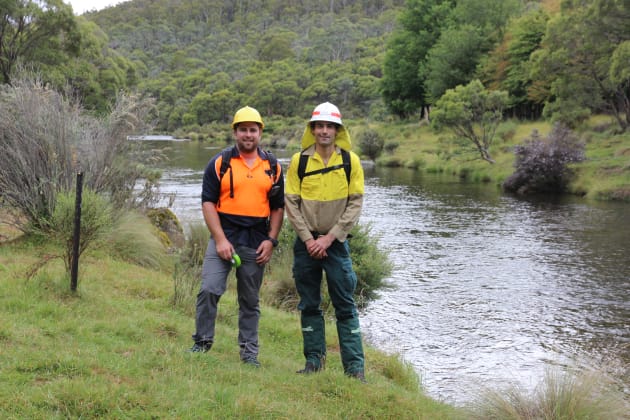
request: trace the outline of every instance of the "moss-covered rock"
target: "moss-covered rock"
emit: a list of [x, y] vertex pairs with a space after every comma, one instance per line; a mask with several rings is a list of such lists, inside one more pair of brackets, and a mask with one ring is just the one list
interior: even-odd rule
[[160, 238], [168, 248], [174, 247], [179, 248], [184, 247], [185, 241], [185, 235], [182, 227], [176, 215], [169, 208], [155, 208], [147, 211], [147, 217], [151, 220], [152, 224], [158, 228], [164, 235], [160, 235]]

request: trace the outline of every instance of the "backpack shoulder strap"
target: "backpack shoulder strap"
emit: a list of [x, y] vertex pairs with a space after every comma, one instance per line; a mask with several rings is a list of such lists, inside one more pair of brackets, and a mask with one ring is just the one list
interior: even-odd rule
[[351, 166], [351, 160], [350, 153], [344, 149], [341, 149], [342, 160], [343, 162], [345, 172], [348, 185], [350, 184]]
[[298, 167], [298, 176], [301, 182], [304, 177], [307, 176], [316, 174], [329, 172], [333, 170], [338, 169], [343, 166], [346, 175], [346, 179], [349, 186], [350, 181], [351, 171], [351, 160], [350, 153], [343, 149], [341, 149], [342, 165], [337, 165], [306, 173], [306, 167], [309, 156], [302, 153], [300, 156]]
[[263, 158], [267, 160], [268, 160], [270, 168], [268, 174], [272, 179], [274, 183], [277, 181], [277, 169], [278, 161], [274, 154], [272, 152], [268, 151], [264, 151], [263, 154]]
[[300, 155], [298, 167], [298, 176], [301, 182], [306, 175], [306, 167], [309, 156], [303, 153], [303, 150]]
[[219, 180], [221, 180], [227, 171], [227, 169], [231, 167], [230, 164], [231, 159], [233, 150], [233, 147], [228, 147], [224, 149], [221, 151], [222, 160], [219, 173]]
[[222, 159], [219, 174], [219, 184], [229, 168], [230, 170], [230, 197], [232, 198], [234, 197], [233, 178], [230, 163], [233, 152], [233, 146], [225, 148], [221, 153]]

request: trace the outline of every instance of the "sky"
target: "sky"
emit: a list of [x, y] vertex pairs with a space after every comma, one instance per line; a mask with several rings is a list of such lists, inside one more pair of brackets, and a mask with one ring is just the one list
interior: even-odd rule
[[72, 5], [73, 10], [76, 16], [82, 14], [87, 11], [95, 10], [99, 10], [104, 8], [110, 6], [120, 3], [125, 0], [64, 0], [64, 3]]

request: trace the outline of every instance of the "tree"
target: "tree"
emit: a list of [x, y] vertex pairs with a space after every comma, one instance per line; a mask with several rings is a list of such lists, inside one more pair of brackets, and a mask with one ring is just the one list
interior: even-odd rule
[[17, 63], [30, 64], [61, 64], [67, 58], [66, 54], [77, 56], [80, 46], [80, 37], [71, 6], [65, 4], [60, 0], [1, 0], [0, 5], [0, 70], [1, 82], [11, 84], [14, 71]]
[[427, 101], [432, 105], [447, 90], [461, 84], [466, 84], [475, 78], [476, 69], [484, 56], [501, 40], [506, 24], [510, 17], [518, 13], [520, 9], [519, 1], [513, 0], [470, 0], [463, 2], [458, 2], [448, 16], [437, 41], [428, 52], [426, 66], [422, 69], [427, 97]]
[[426, 106], [424, 82], [425, 74], [421, 69], [426, 63], [428, 51], [438, 41], [444, 20], [451, 8], [453, 1], [427, 0], [409, 0], [399, 16], [400, 27], [391, 35], [383, 65], [383, 77], [381, 83], [381, 90], [384, 101], [391, 112], [401, 117], [407, 117]]
[[[608, 1], [600, 0], [589, 2], [574, 0], [566, 0], [563, 4], [562, 14], [549, 23], [546, 34], [542, 42], [543, 48], [533, 55], [533, 76], [549, 87], [550, 99], [544, 108], [544, 115], [556, 121], [572, 126], [576, 125], [593, 112], [609, 112], [616, 118], [621, 130], [627, 130], [630, 123], [630, 81], [624, 73], [612, 69], [619, 69], [617, 57], [623, 56], [623, 44], [630, 40], [630, 3], [626, 1]], [[628, 67], [627, 62], [620, 67]]]
[[535, 84], [530, 76], [531, 58], [532, 53], [539, 49], [544, 36], [549, 16], [542, 9], [535, 9], [520, 16], [509, 23], [502, 43], [497, 46], [485, 59], [480, 67], [480, 74], [482, 81], [489, 89], [506, 90], [510, 97], [510, 108], [515, 116], [519, 118], [539, 118], [542, 113], [542, 108], [547, 97], [533, 94], [535, 90]]
[[258, 54], [260, 61], [272, 62], [289, 58], [293, 58], [295, 54], [291, 48], [291, 45], [294, 41], [296, 37], [295, 33], [288, 31], [278, 31], [269, 33], [263, 36]]
[[441, 37], [428, 53], [425, 74], [425, 90], [428, 103], [433, 103], [443, 95], [445, 91], [458, 85], [468, 83], [473, 74], [483, 52], [486, 41], [478, 29], [469, 24], [458, 28], [449, 29], [443, 32]]
[[508, 102], [508, 94], [503, 91], [487, 91], [479, 80], [475, 80], [464, 86], [458, 86], [454, 89], [448, 90], [437, 102], [432, 112], [432, 126], [437, 129], [447, 128], [455, 134], [457, 140], [473, 144], [474, 148], [481, 158], [490, 163], [495, 163], [490, 154], [490, 150], [496, 129], [502, 119], [503, 111]]

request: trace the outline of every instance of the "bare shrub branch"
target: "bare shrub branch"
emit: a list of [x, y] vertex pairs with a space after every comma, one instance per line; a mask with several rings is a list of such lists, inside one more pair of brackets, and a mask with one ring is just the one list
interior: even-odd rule
[[[155, 188], [159, 175], [154, 171], [150, 171], [143, 163], [145, 157], [137, 143], [128, 141], [126, 136], [145, 132], [147, 118], [152, 109], [152, 101], [126, 94], [120, 94], [108, 115], [101, 118], [89, 115], [72, 95], [65, 95], [50, 89], [33, 76], [25, 76], [14, 81], [13, 85], [0, 87], [0, 145], [3, 151], [0, 155], [0, 201], [4, 205], [21, 211], [30, 223], [41, 229], [41, 222], [50, 218], [54, 210], [57, 192], [73, 190], [76, 173], [83, 171], [85, 186], [98, 193], [106, 194], [118, 208], [146, 205], [156, 196], [149, 192]], [[137, 191], [135, 187], [141, 179], [145, 180], [145, 191]]]

